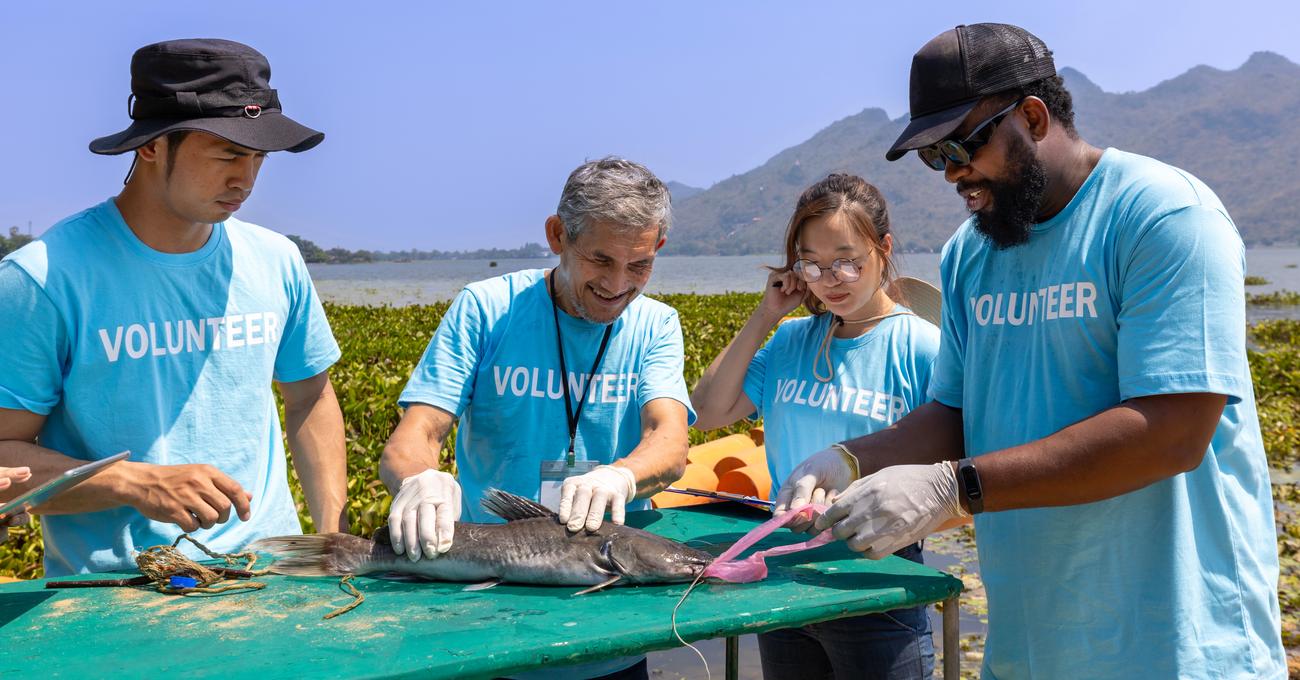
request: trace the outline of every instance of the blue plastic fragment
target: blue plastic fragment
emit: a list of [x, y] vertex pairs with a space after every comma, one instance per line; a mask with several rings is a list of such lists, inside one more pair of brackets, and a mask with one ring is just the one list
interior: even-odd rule
[[197, 580], [189, 576], [172, 575], [169, 580], [169, 586], [173, 588], [192, 588], [197, 586]]

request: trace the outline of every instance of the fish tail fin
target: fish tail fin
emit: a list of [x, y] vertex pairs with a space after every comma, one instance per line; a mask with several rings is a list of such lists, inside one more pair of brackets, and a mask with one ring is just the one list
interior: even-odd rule
[[283, 536], [260, 539], [249, 546], [250, 550], [269, 553], [278, 558], [270, 567], [272, 573], [297, 576], [332, 576], [367, 573], [374, 543], [368, 539], [341, 533]]

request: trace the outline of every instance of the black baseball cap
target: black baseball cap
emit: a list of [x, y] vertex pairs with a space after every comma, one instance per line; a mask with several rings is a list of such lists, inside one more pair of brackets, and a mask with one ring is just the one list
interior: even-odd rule
[[136, 50], [131, 63], [131, 94], [128, 100], [128, 112], [133, 121], [127, 130], [91, 141], [90, 150], [96, 154], [114, 155], [133, 150], [159, 136], [177, 130], [194, 130], [206, 132], [258, 151], [305, 151], [321, 143], [324, 134], [300, 124], [284, 115], [276, 90], [270, 87], [270, 66], [265, 56], [249, 46], [234, 41], [215, 39], [188, 39], [159, 42]]
[[886, 160], [895, 161], [911, 150], [928, 146], [944, 139], [959, 127], [966, 115], [986, 96], [1013, 89], [1057, 75], [1052, 53], [1040, 39], [1022, 28], [1007, 24], [981, 23], [970, 25], [960, 25], [933, 38], [914, 55], [910, 75], [910, 122], [886, 154]]

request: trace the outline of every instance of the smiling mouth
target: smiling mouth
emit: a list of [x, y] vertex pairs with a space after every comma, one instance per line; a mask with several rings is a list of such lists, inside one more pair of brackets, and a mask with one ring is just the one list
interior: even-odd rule
[[978, 189], [965, 194], [964, 195], [967, 210], [971, 212], [975, 212], [984, 207], [986, 203], [986, 189]]
[[604, 304], [610, 305], [615, 304], [623, 300], [629, 295], [630, 291], [626, 291], [622, 293], [612, 296], [605, 295], [593, 288], [589, 288], [595, 297]]

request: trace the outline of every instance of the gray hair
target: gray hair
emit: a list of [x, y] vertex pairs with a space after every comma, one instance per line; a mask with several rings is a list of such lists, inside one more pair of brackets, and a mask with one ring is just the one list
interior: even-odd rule
[[584, 163], [571, 173], [564, 187], [556, 213], [563, 223], [569, 240], [573, 240], [594, 221], [605, 221], [629, 230], [643, 229], [658, 225], [659, 239], [667, 233], [672, 221], [671, 199], [666, 185], [643, 165], [618, 157], [607, 157]]

